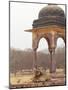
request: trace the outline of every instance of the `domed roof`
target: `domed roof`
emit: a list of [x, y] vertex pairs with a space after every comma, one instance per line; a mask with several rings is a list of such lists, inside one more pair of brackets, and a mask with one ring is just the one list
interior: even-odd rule
[[66, 23], [66, 20], [64, 12], [59, 6], [55, 5], [49, 5], [51, 4], [48, 5], [40, 10], [38, 17], [38, 19], [33, 21], [33, 28], [42, 27], [49, 25], [59, 25], [65, 27]]
[[56, 5], [49, 5], [51, 4], [48, 5], [40, 10], [39, 14], [39, 18], [42, 18], [46, 16], [64, 16], [64, 12], [61, 8]]

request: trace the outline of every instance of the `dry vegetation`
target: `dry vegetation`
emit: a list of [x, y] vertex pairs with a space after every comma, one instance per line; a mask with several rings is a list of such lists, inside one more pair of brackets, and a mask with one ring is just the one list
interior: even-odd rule
[[42, 76], [35, 80], [34, 75], [33, 73], [29, 73], [28, 71], [28, 74], [23, 74], [25, 73], [24, 71], [22, 75], [22, 73], [19, 73], [15, 75], [16, 74], [12, 74], [10, 75], [10, 79], [11, 87], [15, 88], [13, 87], [17, 88], [15, 87], [31, 87], [42, 86], [46, 86], [59, 85], [65, 85], [65, 75], [63, 69], [58, 69], [57, 68], [56, 73], [51, 74], [50, 75], [49, 70], [46, 70], [43, 74]]
[[[10, 49], [10, 72], [15, 72], [20, 71], [24, 69], [32, 69], [33, 67], [33, 53], [32, 49], [24, 50], [23, 51], [14, 49]], [[49, 67], [50, 56], [49, 53], [46, 53], [46, 50], [41, 51], [37, 52], [37, 62], [38, 66], [40, 66], [44, 68], [44, 69], [48, 69]], [[58, 48], [55, 55], [56, 65], [57, 68], [65, 68], [65, 49], [63, 48]]]
[[[35, 82], [34, 76], [34, 72], [32, 71], [33, 67], [33, 51], [30, 49], [23, 51], [25, 50], [21, 51], [13, 49], [10, 50], [10, 87], [14, 88], [19, 87], [32, 87], [41, 86], [45, 86], [60, 85], [65, 85], [65, 51], [63, 47], [62, 49], [58, 49], [55, 56], [55, 59], [57, 63], [56, 65], [57, 69], [56, 68], [56, 73], [50, 74], [49, 71], [49, 62], [50, 58], [48, 53], [44, 53], [44, 51], [40, 52], [40, 50], [37, 54], [38, 65], [41, 66], [41, 70], [43, 74], [42, 75], [40, 78], [36, 79], [37, 82]], [[58, 58], [59, 56], [59, 60]]]

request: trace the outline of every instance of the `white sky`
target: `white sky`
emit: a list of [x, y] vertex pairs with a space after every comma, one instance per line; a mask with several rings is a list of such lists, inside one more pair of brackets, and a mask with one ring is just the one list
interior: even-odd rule
[[[33, 20], [38, 19], [38, 14], [41, 9], [42, 8], [46, 6], [48, 4], [39, 4], [25, 3], [21, 3], [11, 2], [10, 7], [11, 5], [10, 10], [10, 40], [11, 38], [10, 42], [10, 46], [14, 48], [21, 49], [32, 48], [32, 33], [26, 32], [23, 31], [31, 28], [32, 28]], [[42, 39], [41, 38], [39, 45], [39, 50], [43, 49], [48, 48], [48, 46], [46, 40]], [[59, 38], [57, 43], [58, 47], [62, 46], [63, 48], [64, 44], [64, 43], [62, 39], [60, 38]], [[65, 13], [65, 6], [63, 5], [59, 5], [64, 11]]]

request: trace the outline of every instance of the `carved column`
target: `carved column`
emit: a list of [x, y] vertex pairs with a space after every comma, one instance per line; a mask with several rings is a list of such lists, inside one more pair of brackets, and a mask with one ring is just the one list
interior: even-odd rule
[[37, 54], [38, 42], [38, 38], [35, 33], [34, 35], [33, 33], [33, 40], [32, 44], [33, 52], [33, 68], [35, 76], [37, 76], [38, 67], [37, 64]]
[[33, 60], [34, 64], [33, 62], [34, 70], [35, 71], [37, 71], [37, 56], [36, 49], [33, 49]]
[[52, 73], [56, 72], [56, 66], [55, 53], [56, 44], [57, 40], [57, 36], [56, 32], [51, 32], [48, 36], [49, 41], [48, 42], [49, 49], [50, 55], [50, 73]]
[[50, 73], [55, 73], [56, 71], [56, 66], [55, 53], [55, 48], [53, 51], [53, 48], [50, 52]]

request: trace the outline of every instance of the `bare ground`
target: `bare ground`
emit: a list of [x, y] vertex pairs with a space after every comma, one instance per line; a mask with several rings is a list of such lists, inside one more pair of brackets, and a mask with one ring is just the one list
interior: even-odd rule
[[10, 74], [10, 88], [15, 88], [28, 87], [36, 87], [49, 86], [54, 86], [59, 85], [57, 86], [61, 85], [65, 85], [65, 74], [63, 69], [58, 69], [57, 68], [56, 73], [54, 73], [50, 74], [49, 71], [50, 70], [45, 71], [42, 76], [35, 80], [34, 75], [34, 73], [32, 72], [27, 72], [25, 73], [24, 71], [23, 75], [21, 72], [18, 72], [15, 76], [14, 74]]

